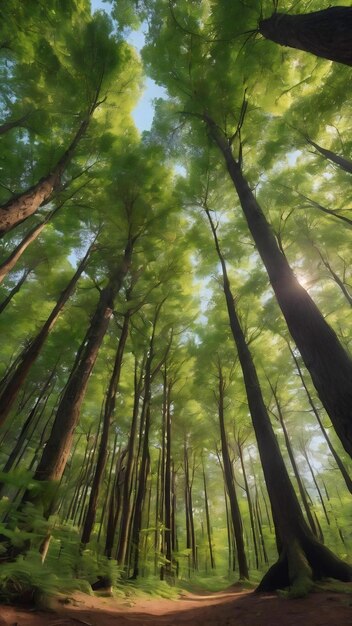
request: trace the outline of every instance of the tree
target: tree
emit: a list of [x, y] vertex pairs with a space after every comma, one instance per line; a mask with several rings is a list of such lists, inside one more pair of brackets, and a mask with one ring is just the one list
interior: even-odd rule
[[310, 13], [293, 15], [280, 13], [275, 13], [270, 17], [259, 21], [258, 32], [265, 37], [284, 46], [288, 46], [309, 52], [320, 57], [348, 65], [352, 65], [351, 42], [352, 12], [350, 7], [337, 6]]

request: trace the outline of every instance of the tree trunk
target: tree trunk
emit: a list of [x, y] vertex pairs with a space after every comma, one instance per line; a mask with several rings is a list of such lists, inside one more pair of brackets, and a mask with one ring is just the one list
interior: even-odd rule
[[35, 226], [29, 231], [18, 245], [14, 250], [0, 266], [0, 284], [7, 275], [13, 268], [24, 252], [27, 248], [40, 234], [49, 220], [47, 219], [40, 223]]
[[295, 15], [275, 13], [269, 18], [260, 20], [258, 30], [266, 38], [281, 45], [306, 51], [320, 57], [348, 65], [352, 65], [352, 7], [336, 6], [303, 15]]
[[306, 594], [313, 585], [313, 579], [331, 577], [346, 581], [352, 580], [352, 567], [340, 560], [315, 538], [305, 521], [279, 448], [263, 398], [257, 373], [237, 315], [227, 273], [225, 261], [220, 249], [215, 228], [208, 210], [207, 215], [212, 231], [217, 252], [222, 267], [224, 291], [232, 334], [235, 342], [242, 371], [247, 397], [248, 404], [256, 437], [260, 457], [273, 514], [274, 523], [279, 536], [280, 552], [279, 560], [269, 570], [258, 587], [257, 591], [271, 591], [275, 589], [291, 586], [291, 594], [298, 597]]
[[130, 311], [127, 311], [125, 315], [117, 349], [114, 366], [106, 396], [103, 419], [103, 427], [99, 449], [91, 490], [89, 502], [82, 533], [81, 542], [83, 544], [89, 543], [92, 530], [95, 520], [99, 493], [107, 458], [109, 434], [110, 426], [115, 407], [117, 391], [121, 372], [123, 356], [128, 334]]
[[236, 492], [234, 482], [233, 469], [229, 454], [224, 419], [224, 403], [225, 385], [220, 360], [218, 363], [218, 376], [219, 380], [218, 389], [218, 414], [220, 427], [222, 455], [223, 461], [225, 481], [230, 503], [230, 508], [234, 534], [235, 538], [240, 580], [248, 579], [249, 575], [243, 537], [243, 525]]
[[85, 256], [79, 265], [74, 275], [68, 285], [61, 293], [57, 302], [49, 316], [41, 329], [30, 343], [28, 347], [24, 353], [20, 362], [8, 383], [1, 393], [0, 402], [0, 425], [4, 423], [15, 401], [23, 383], [30, 369], [37, 358], [48, 336], [56, 322], [65, 304], [74, 291], [76, 284], [87, 265], [94, 243], [89, 248]]
[[[32, 427], [37, 415], [39, 407], [42, 404], [46, 405], [46, 402], [50, 394], [47, 393], [50, 386], [55, 375], [57, 367], [56, 363], [45, 383], [40, 391], [30, 412], [22, 427], [16, 442], [2, 470], [2, 473], [6, 474], [10, 472], [13, 468], [17, 459], [26, 443], [29, 440], [31, 427]], [[0, 483], [0, 496], [5, 485], [4, 483]], [[39, 414], [39, 420], [42, 414], [41, 410]]]
[[269, 382], [276, 404], [279, 422], [283, 431], [285, 443], [286, 447], [293, 471], [296, 480], [303, 505], [310, 527], [312, 532], [321, 542], [324, 538], [319, 534], [319, 530], [316, 525], [306, 494], [306, 491], [301, 478], [291, 444], [282, 412], [281, 407], [277, 393], [274, 387]]
[[28, 118], [30, 114], [31, 113], [26, 113], [25, 115], [17, 119], [6, 122], [0, 124], [0, 135], [2, 135], [6, 133], [14, 128], [19, 127], [23, 127], [25, 122]]
[[166, 569], [168, 576], [172, 576], [172, 495], [171, 491], [172, 487], [171, 482], [171, 468], [172, 464], [171, 455], [171, 422], [172, 418], [171, 409], [171, 402], [172, 380], [166, 378], [167, 386], [166, 409], [166, 448], [165, 471], [164, 499], [165, 507], [165, 554], [167, 563], [166, 565]]
[[129, 438], [127, 448], [127, 454], [125, 476], [123, 488], [121, 510], [121, 520], [117, 554], [117, 561], [121, 566], [126, 566], [126, 557], [128, 549], [128, 542], [130, 519], [130, 514], [131, 510], [130, 503], [131, 481], [134, 458], [134, 452], [138, 418], [143, 380], [144, 366], [142, 365], [140, 370], [140, 374], [138, 377], [137, 364], [137, 360], [135, 361], [134, 384], [134, 401], [131, 424]]
[[325, 158], [333, 163], [346, 172], [352, 174], [352, 161], [340, 155], [339, 155], [332, 151], [322, 147], [307, 136], [306, 137], [307, 142], [313, 147], [314, 147], [317, 152]]
[[298, 360], [295, 355], [290, 345], [288, 344], [289, 349], [296, 366], [300, 379], [307, 395], [308, 401], [317, 420], [323, 435], [330, 451], [340, 471], [345, 482], [347, 488], [352, 495], [352, 480], [342, 460], [333, 446], [324, 426], [321, 419], [319, 412], [316, 407], [308, 388], [304, 378], [303, 373], [299, 364]]
[[245, 490], [247, 498], [250, 520], [251, 528], [252, 532], [253, 544], [255, 554], [256, 568], [258, 571], [259, 567], [259, 554], [255, 526], [253, 508], [250, 491], [245, 468], [243, 454], [242, 445], [240, 441], [237, 441], [237, 443], [241, 465], [244, 480]]
[[[107, 286], [101, 290], [99, 300], [89, 328], [77, 354], [76, 360], [58, 407], [51, 433], [34, 476], [34, 480], [60, 482], [69, 456], [76, 427], [79, 421], [81, 406], [84, 399], [90, 375], [94, 367], [100, 347], [106, 333], [113, 310], [114, 299], [121, 288], [125, 277], [129, 270], [132, 254], [134, 240], [129, 237], [120, 266], [113, 273]], [[49, 516], [55, 508], [55, 498], [44, 504], [44, 516]], [[23, 504], [36, 498], [28, 491], [23, 498]]]
[[2, 313], [11, 301], [12, 299], [19, 291], [29, 275], [32, 271], [32, 267], [24, 271], [21, 277], [15, 286], [9, 293], [5, 299], [0, 303], [0, 314]]
[[203, 481], [205, 510], [206, 518], [207, 536], [210, 559], [211, 569], [215, 569], [215, 561], [213, 552], [212, 539], [211, 527], [210, 520], [209, 506], [207, 488], [206, 478], [203, 460], [202, 458]]
[[213, 121], [206, 115], [202, 115], [212, 136], [224, 156], [228, 171], [237, 191], [248, 226], [267, 271], [278, 302], [283, 313], [289, 330], [302, 356], [304, 363], [309, 371], [320, 398], [346, 451], [352, 456], [352, 421], [350, 417], [352, 402], [352, 361], [339, 342], [337, 337], [305, 290], [297, 280], [285, 257], [280, 250], [274, 235], [246, 180], [243, 176], [240, 164], [234, 160], [230, 143], [221, 133]]
[[49, 199], [54, 190], [58, 188], [61, 182], [62, 175], [72, 159], [75, 151], [81, 139], [87, 130], [94, 107], [89, 115], [83, 120], [71, 143], [68, 148], [55, 165], [50, 173], [43, 177], [35, 184], [24, 192], [12, 198], [0, 207], [0, 237], [11, 230], [17, 225], [32, 216], [42, 204]]

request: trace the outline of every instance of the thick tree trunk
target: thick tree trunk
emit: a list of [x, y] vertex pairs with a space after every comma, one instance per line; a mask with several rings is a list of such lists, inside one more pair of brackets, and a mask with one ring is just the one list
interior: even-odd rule
[[98, 455], [91, 489], [89, 502], [86, 514], [82, 533], [81, 542], [83, 544], [89, 543], [92, 530], [95, 521], [99, 492], [105, 469], [107, 458], [109, 434], [110, 426], [115, 407], [116, 397], [120, 376], [124, 351], [128, 335], [130, 312], [127, 312], [124, 316], [124, 320], [119, 340], [114, 366], [106, 396], [104, 409], [103, 422], [103, 426]]
[[9, 293], [5, 299], [0, 303], [0, 314], [4, 311], [13, 298], [19, 291], [29, 275], [33, 270], [30, 268], [24, 271], [21, 277], [15, 286]]
[[30, 343], [23, 355], [21, 361], [12, 375], [6, 386], [2, 391], [0, 398], [0, 424], [3, 424], [7, 417], [27, 376], [30, 369], [37, 358], [48, 336], [56, 322], [65, 304], [72, 294], [78, 281], [88, 262], [92, 249], [93, 243], [89, 248], [85, 256], [79, 265], [74, 275], [68, 285], [61, 293], [57, 302], [49, 316], [41, 329]]
[[351, 418], [352, 396], [352, 361], [334, 333], [306, 291], [299, 283], [278, 245], [273, 232], [242, 173], [240, 164], [234, 159], [230, 143], [221, 133], [211, 118], [204, 114], [204, 119], [214, 140], [223, 154], [229, 173], [238, 194], [248, 226], [267, 271], [279, 305], [284, 315], [289, 330], [302, 356], [304, 363], [309, 371], [320, 398], [346, 451], [352, 456], [352, 422]]
[[275, 13], [269, 18], [259, 21], [258, 31], [266, 38], [281, 45], [306, 51], [320, 57], [352, 66], [352, 7], [336, 6], [307, 14], [295, 15]]
[[235, 342], [242, 371], [248, 403], [274, 519], [275, 526], [279, 535], [280, 555], [278, 562], [270, 568], [258, 587], [258, 591], [267, 591], [290, 586], [293, 597], [307, 594], [313, 583], [313, 579], [331, 577], [346, 581], [352, 580], [352, 567], [339, 559], [316, 539], [306, 524], [279, 448], [264, 401], [255, 366], [237, 315], [227, 273], [226, 265], [219, 246], [216, 230], [208, 209], [207, 214], [212, 231], [217, 252], [222, 267], [224, 291], [232, 334]]
[[51, 172], [42, 178], [35, 184], [24, 192], [12, 198], [0, 207], [0, 237], [28, 218], [35, 213], [42, 204], [47, 201], [55, 189], [60, 185], [62, 176], [73, 157], [75, 151], [81, 139], [87, 130], [90, 119], [89, 115], [81, 124], [76, 134], [68, 148], [53, 168]]
[[240, 579], [248, 579], [249, 575], [243, 537], [243, 525], [234, 482], [233, 469], [229, 454], [224, 419], [224, 398], [225, 386], [220, 361], [218, 364], [218, 375], [219, 381], [217, 402], [218, 400], [218, 414], [220, 427], [221, 441], [221, 445], [225, 479], [227, 491], [229, 496], [231, 516], [236, 544], [237, 557], [238, 561]]
[[[50, 481], [58, 483], [61, 479], [69, 456], [76, 427], [79, 421], [81, 406], [84, 399], [90, 375], [93, 369], [113, 311], [114, 299], [121, 288], [125, 277], [129, 270], [132, 254], [134, 240], [129, 237], [120, 265], [113, 273], [107, 286], [101, 290], [99, 300], [89, 328], [78, 352], [77, 357], [59, 404], [52, 430], [35, 473], [34, 480], [43, 481]], [[55, 508], [55, 499], [45, 503], [43, 512], [46, 517], [50, 515]], [[36, 498], [29, 492], [25, 493], [22, 504]]]

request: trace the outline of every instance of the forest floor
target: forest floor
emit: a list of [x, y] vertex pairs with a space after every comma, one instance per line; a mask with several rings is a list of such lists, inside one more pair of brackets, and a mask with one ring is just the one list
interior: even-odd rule
[[306, 599], [287, 599], [274, 594], [263, 594], [257, 595], [252, 592], [234, 587], [222, 592], [207, 594], [184, 593], [178, 600], [148, 598], [130, 598], [122, 599], [94, 597], [79, 593], [75, 594], [67, 604], [57, 603], [52, 611], [48, 612], [5, 606], [0, 606], [0, 626], [168, 626], [352, 626], [352, 584], [350, 593], [338, 593], [327, 591], [310, 593]]

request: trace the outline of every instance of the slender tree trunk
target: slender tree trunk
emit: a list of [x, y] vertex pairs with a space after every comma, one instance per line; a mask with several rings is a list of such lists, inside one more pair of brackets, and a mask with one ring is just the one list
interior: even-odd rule
[[322, 541], [323, 537], [319, 535], [318, 529], [315, 523], [309, 503], [306, 496], [306, 491], [301, 478], [297, 465], [291, 444], [282, 412], [281, 407], [277, 393], [273, 386], [269, 382], [276, 404], [279, 422], [283, 431], [286, 447], [293, 471], [296, 480], [303, 505], [310, 527], [312, 532], [318, 539]]
[[36, 225], [30, 230], [16, 247], [10, 255], [0, 264], [0, 283], [14, 267], [22, 255], [32, 242], [36, 240], [45, 227], [49, 220], [53, 216], [56, 211], [55, 209], [43, 222]]
[[[133, 241], [129, 239], [120, 265], [112, 275], [107, 286], [101, 290], [99, 300], [89, 328], [78, 352], [77, 358], [60, 402], [49, 439], [44, 449], [42, 457], [38, 465], [33, 480], [60, 482], [69, 456], [76, 427], [79, 421], [81, 406], [84, 399], [90, 375], [94, 367], [100, 347], [106, 333], [113, 310], [115, 296], [120, 290], [124, 279], [129, 269], [132, 255]], [[44, 516], [50, 515], [55, 505], [53, 500], [44, 505]], [[33, 495], [27, 491], [22, 502], [32, 501]]]
[[83, 544], [89, 543], [92, 530], [95, 520], [100, 488], [106, 464], [108, 448], [108, 443], [110, 426], [115, 407], [116, 397], [120, 376], [124, 351], [128, 335], [130, 312], [128, 311], [125, 315], [117, 349], [114, 366], [105, 401], [103, 420], [103, 427], [99, 449], [91, 490], [89, 502], [82, 533], [81, 542]]
[[248, 226], [267, 271], [278, 302], [286, 320], [288, 328], [301, 354], [322, 402], [330, 417], [334, 427], [347, 452], [352, 456], [352, 421], [350, 417], [352, 402], [352, 362], [330, 327], [308, 294], [297, 280], [285, 257], [280, 250], [274, 235], [241, 170], [241, 165], [233, 157], [231, 145], [212, 120], [205, 114], [204, 119], [214, 140], [223, 154], [230, 176], [237, 191]]
[[331, 442], [331, 441], [322, 422], [319, 412], [316, 407], [308, 388], [304, 378], [303, 373], [299, 364], [298, 360], [295, 355], [290, 345], [288, 344], [289, 349], [292, 357], [294, 361], [301, 381], [306, 393], [308, 401], [317, 420], [323, 435], [330, 451], [340, 471], [345, 482], [347, 488], [352, 495], [352, 480], [341, 458], [338, 454]]
[[247, 497], [248, 506], [251, 526], [254, 550], [255, 554], [256, 567], [257, 571], [259, 568], [259, 554], [256, 533], [255, 528], [253, 508], [249, 486], [246, 472], [244, 463], [242, 445], [240, 441], [237, 441], [238, 448], [241, 465], [244, 481], [245, 489]]
[[127, 449], [124, 449], [119, 453], [116, 464], [115, 477], [111, 490], [109, 506], [104, 553], [109, 559], [112, 558], [113, 548], [116, 536], [116, 531], [119, 518], [121, 511], [122, 492], [126, 481], [126, 469], [125, 464]]
[[0, 314], [2, 313], [11, 301], [12, 299], [19, 291], [29, 275], [32, 271], [32, 267], [24, 271], [21, 277], [17, 283], [7, 296], [0, 304]]
[[307, 451], [305, 447], [303, 448], [302, 446], [302, 452], [307, 463], [310, 473], [321, 503], [327, 523], [330, 527], [330, 520], [327, 511], [322, 493], [318, 484], [311, 464], [309, 460], [309, 457]]
[[[111, 457], [108, 474], [108, 478], [107, 485], [104, 497], [100, 519], [98, 532], [97, 537], [97, 542], [99, 543], [105, 520], [106, 514], [108, 507], [110, 493], [114, 490], [114, 481], [112, 480], [113, 476], [113, 469], [116, 458], [117, 438], [118, 434], [116, 430], [112, 450]], [[107, 461], [107, 465], [109, 462], [110, 456], [108, 452]]]
[[258, 30], [264, 37], [278, 44], [306, 51], [320, 57], [348, 65], [352, 65], [352, 7], [336, 6], [310, 13], [298, 15], [275, 13], [269, 18], [260, 20]]
[[339, 155], [332, 151], [322, 147], [307, 136], [306, 137], [307, 142], [321, 155], [328, 160], [332, 162], [340, 168], [348, 173], [352, 173], [352, 161], [340, 155]]
[[243, 537], [243, 524], [234, 483], [233, 469], [229, 454], [225, 428], [224, 415], [225, 383], [223, 376], [221, 364], [219, 360], [218, 365], [218, 377], [219, 379], [217, 403], [218, 401], [218, 414], [220, 427], [222, 455], [225, 481], [230, 503], [230, 509], [236, 545], [239, 574], [240, 579], [248, 579], [249, 575]]
[[135, 360], [134, 385], [134, 402], [131, 425], [127, 451], [126, 467], [122, 498], [121, 511], [121, 523], [117, 555], [117, 561], [121, 566], [126, 566], [126, 557], [128, 549], [128, 542], [131, 513], [130, 494], [131, 496], [131, 484], [134, 456], [134, 452], [141, 393], [143, 384], [143, 374], [144, 366], [142, 365], [140, 370], [140, 374], [138, 377], [137, 364]]
[[202, 458], [203, 481], [205, 510], [206, 518], [207, 536], [210, 559], [211, 569], [215, 569], [215, 562], [212, 543], [212, 537], [210, 519], [209, 505], [208, 498], [206, 478], [203, 460]]
[[86, 267], [92, 250], [93, 243], [89, 248], [85, 256], [79, 265], [74, 275], [67, 286], [61, 293], [57, 302], [46, 321], [42, 327], [23, 354], [20, 362], [0, 396], [0, 424], [4, 423], [17, 397], [23, 383], [27, 376], [30, 369], [37, 358], [48, 336], [59, 317], [62, 310], [67, 301], [73, 293], [76, 285], [82, 273]]
[[256, 370], [237, 315], [227, 273], [226, 265], [219, 246], [216, 230], [208, 210], [207, 215], [212, 231], [217, 252], [222, 267], [224, 291], [231, 329], [236, 346], [243, 375], [247, 398], [273, 514], [274, 523], [279, 536], [280, 552], [279, 560], [269, 570], [260, 583], [257, 591], [269, 591], [291, 585], [291, 593], [295, 596], [306, 595], [313, 583], [313, 578], [318, 579], [329, 576], [345, 581], [352, 581], [352, 567], [340, 560], [314, 537], [304, 518], [279, 448], [263, 398]]
[[[56, 364], [50, 374], [37, 397], [35, 402], [27, 418], [23, 424], [15, 445], [12, 450], [2, 470], [4, 474], [9, 473], [13, 468], [17, 458], [20, 454], [26, 442], [29, 438], [29, 433], [38, 412], [40, 405], [44, 403], [44, 407], [49, 396], [48, 394], [48, 390], [56, 373], [57, 365]], [[0, 483], [0, 496], [1, 494], [5, 483]], [[41, 417], [41, 411], [38, 416]]]

